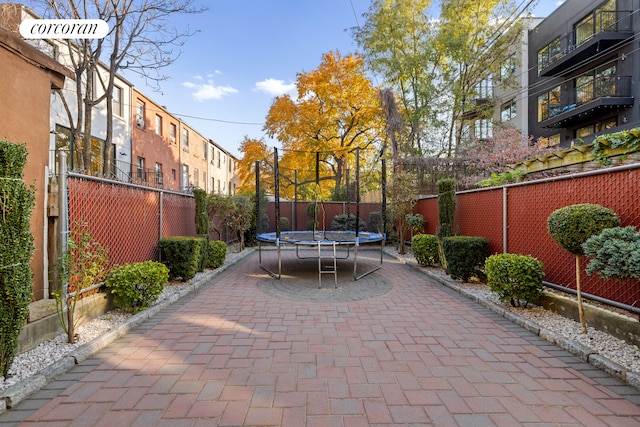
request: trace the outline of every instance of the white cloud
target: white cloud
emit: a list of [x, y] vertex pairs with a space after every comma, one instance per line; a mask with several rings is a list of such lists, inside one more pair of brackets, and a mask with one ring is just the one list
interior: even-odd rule
[[255, 83], [254, 91], [261, 91], [269, 94], [273, 96], [278, 96], [283, 95], [288, 93], [293, 94], [296, 88], [294, 83], [289, 84], [285, 84], [283, 80], [279, 80], [271, 78]]
[[209, 80], [208, 82], [203, 84], [188, 82], [183, 82], [182, 84], [185, 88], [194, 89], [192, 92], [192, 96], [198, 101], [217, 100], [236, 93], [239, 91], [231, 86], [219, 86], [215, 85], [213, 80]]

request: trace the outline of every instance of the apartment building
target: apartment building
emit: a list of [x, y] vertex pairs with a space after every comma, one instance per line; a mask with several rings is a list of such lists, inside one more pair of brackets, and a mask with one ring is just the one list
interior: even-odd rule
[[131, 108], [127, 109], [132, 118], [132, 151], [131, 160], [132, 166], [131, 181], [137, 183], [175, 191], [179, 191], [181, 187], [180, 172], [180, 139], [181, 121], [165, 109], [138, 90], [133, 87]]
[[563, 148], [592, 142], [597, 135], [614, 132], [640, 126], [640, 110], [636, 107], [640, 94], [638, 75], [640, 68], [640, 55], [637, 50], [636, 34], [640, 28], [640, 0], [566, 0], [561, 6], [529, 32], [529, 91], [528, 104], [530, 112], [528, 125], [530, 134], [546, 139], [548, 145]]
[[529, 112], [528, 97], [529, 75], [528, 71], [529, 57], [528, 34], [530, 29], [539, 24], [543, 18], [524, 17], [519, 21], [522, 26], [522, 32], [515, 38], [514, 42], [509, 48], [505, 61], [501, 64], [499, 72], [489, 74], [475, 87], [474, 104], [462, 117], [467, 126], [462, 137], [469, 140], [478, 139], [488, 139], [494, 137], [494, 128], [516, 128], [524, 135], [528, 135], [528, 120]]
[[211, 141], [211, 152], [209, 166], [209, 174], [210, 180], [209, 187], [209, 191], [214, 193], [231, 195], [235, 194], [236, 187], [238, 183], [237, 173], [236, 169], [237, 163], [237, 159], [228, 152], [224, 150]]
[[528, 128], [529, 107], [528, 102], [529, 72], [528, 74], [529, 54], [528, 34], [530, 30], [539, 24], [543, 18], [522, 18], [523, 31], [521, 35], [509, 50], [511, 54], [501, 66], [500, 73], [495, 79], [493, 95], [495, 102], [494, 106], [493, 123], [500, 123], [502, 127], [519, 129], [523, 135], [529, 135]]

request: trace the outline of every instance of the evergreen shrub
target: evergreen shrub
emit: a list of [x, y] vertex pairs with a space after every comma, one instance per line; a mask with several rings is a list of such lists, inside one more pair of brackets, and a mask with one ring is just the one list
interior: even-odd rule
[[603, 229], [608, 228], [617, 227], [621, 225], [620, 220], [616, 213], [612, 210], [601, 205], [585, 203], [572, 205], [555, 210], [547, 219], [548, 231], [552, 238], [564, 249], [575, 255], [583, 255], [583, 249], [582, 245], [586, 240], [592, 236], [600, 234]]
[[279, 219], [279, 223], [280, 231], [289, 231], [290, 229], [290, 222], [288, 218], [286, 217], [280, 217]]
[[0, 376], [5, 376], [13, 363], [18, 343], [18, 337], [27, 320], [28, 306], [32, 299], [32, 273], [30, 262], [34, 247], [33, 238], [30, 232], [30, 217], [35, 204], [35, 189], [26, 185], [23, 181], [23, 172], [27, 159], [27, 146], [0, 140], [0, 202], [3, 214], [0, 219]]
[[451, 277], [461, 279], [465, 281], [475, 275], [482, 274], [481, 270], [487, 256], [488, 246], [488, 239], [482, 237], [470, 236], [450, 236], [442, 239], [442, 244], [444, 255], [447, 261], [447, 266], [446, 271]]
[[194, 277], [199, 270], [204, 256], [202, 252], [206, 246], [206, 239], [199, 237], [176, 236], [174, 237], [164, 238], [160, 240], [160, 246], [162, 263], [168, 267], [169, 271], [169, 278], [174, 279], [180, 278], [183, 281], [187, 281]]
[[439, 262], [438, 238], [434, 235], [428, 234], [419, 234], [414, 236], [413, 235], [411, 246], [416, 262], [421, 266], [428, 266], [437, 265]]
[[169, 270], [164, 264], [151, 261], [140, 262], [128, 264], [117, 267], [110, 272], [105, 283], [106, 287], [110, 289], [116, 307], [128, 312], [136, 313], [148, 307], [157, 300], [169, 278]]
[[542, 281], [544, 276], [543, 266], [542, 262], [529, 255], [510, 254], [509, 253], [492, 255], [487, 258], [485, 262], [485, 272], [487, 279], [487, 284], [490, 289], [498, 294], [500, 301], [506, 302], [510, 302], [512, 306], [521, 306], [522, 301], [525, 307], [530, 303], [536, 303], [542, 295], [543, 285]]
[[[344, 231], [355, 231], [356, 227], [356, 216], [353, 214], [337, 214], [333, 219], [331, 223], [331, 230]], [[359, 231], [364, 231], [367, 227], [366, 222], [361, 219], [360, 218], [358, 222], [359, 226]]]
[[369, 214], [368, 227], [369, 231], [378, 233], [382, 234], [384, 231], [382, 215], [382, 211], [374, 211]]
[[227, 244], [225, 242], [218, 240], [213, 240], [209, 242], [209, 249], [207, 263], [206, 267], [210, 269], [214, 269], [218, 268], [223, 265], [226, 257], [227, 248]]
[[625, 227], [616, 227], [604, 229], [600, 234], [590, 237], [583, 245], [584, 254], [591, 258], [585, 271], [589, 274], [597, 273], [604, 278], [627, 279], [629, 278], [640, 279], [640, 233], [632, 226]]

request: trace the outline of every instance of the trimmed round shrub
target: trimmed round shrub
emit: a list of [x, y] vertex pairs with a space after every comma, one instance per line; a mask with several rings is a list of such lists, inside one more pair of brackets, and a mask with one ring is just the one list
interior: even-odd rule
[[280, 217], [279, 219], [279, 223], [280, 231], [289, 231], [290, 229], [290, 222], [288, 218], [286, 217]]
[[601, 205], [584, 203], [572, 205], [555, 210], [547, 219], [548, 231], [552, 238], [564, 249], [575, 255], [584, 255], [582, 244], [592, 236], [600, 234], [603, 229], [621, 226], [620, 219], [614, 211]]
[[476, 275], [482, 276], [481, 270], [487, 256], [488, 246], [488, 239], [482, 237], [472, 236], [451, 236], [442, 239], [443, 252], [447, 262], [446, 272], [453, 278], [458, 278], [465, 281]]
[[[331, 223], [331, 230], [344, 231], [355, 231], [356, 227], [356, 216], [353, 214], [337, 214], [333, 219]], [[361, 219], [358, 220], [359, 231], [365, 231], [367, 226], [366, 222]]]
[[421, 266], [428, 266], [437, 265], [439, 262], [439, 257], [438, 240], [435, 235], [427, 234], [414, 235], [412, 239], [411, 248], [417, 263]]
[[210, 269], [214, 269], [218, 268], [223, 265], [226, 257], [227, 248], [227, 244], [225, 242], [218, 240], [213, 240], [209, 242], [209, 248], [206, 267]]
[[506, 302], [510, 302], [512, 306], [520, 306], [523, 302], [525, 307], [530, 303], [536, 303], [542, 295], [544, 274], [542, 262], [529, 255], [507, 254], [496, 254], [488, 257], [485, 262], [485, 272], [487, 279], [487, 284], [490, 289], [498, 294], [500, 301]]
[[164, 284], [168, 282], [169, 274], [169, 269], [162, 263], [151, 261], [140, 262], [128, 264], [117, 267], [111, 271], [105, 283], [106, 287], [110, 289], [116, 307], [128, 312], [136, 313], [144, 309], [157, 300], [163, 290]]

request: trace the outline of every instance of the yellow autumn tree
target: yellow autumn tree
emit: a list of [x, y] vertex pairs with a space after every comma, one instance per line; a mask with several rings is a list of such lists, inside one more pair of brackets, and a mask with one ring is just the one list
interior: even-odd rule
[[256, 161], [260, 162], [260, 186], [268, 191], [272, 192], [273, 188], [273, 179], [270, 177], [274, 174], [271, 166], [273, 163], [273, 150], [268, 147], [263, 139], [253, 139], [245, 136], [240, 146], [239, 151], [244, 155], [238, 162], [238, 177], [239, 181], [238, 192], [240, 193], [255, 192], [255, 165]]
[[[339, 52], [330, 52], [323, 55], [320, 66], [313, 71], [299, 73], [296, 80], [297, 98], [293, 99], [287, 94], [274, 99], [267, 116], [265, 129], [269, 137], [277, 139], [282, 145], [282, 156], [279, 165], [281, 181], [280, 195], [291, 199], [296, 189], [299, 198], [328, 200], [344, 188], [346, 181], [346, 170], [355, 168], [355, 150], [360, 147], [361, 166], [373, 163], [371, 159], [379, 155], [384, 137], [385, 122], [377, 91], [366, 76], [362, 58], [355, 53], [342, 57]], [[316, 186], [316, 162], [318, 166], [319, 185]]]

